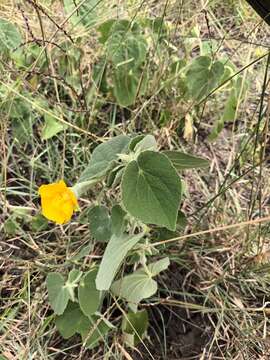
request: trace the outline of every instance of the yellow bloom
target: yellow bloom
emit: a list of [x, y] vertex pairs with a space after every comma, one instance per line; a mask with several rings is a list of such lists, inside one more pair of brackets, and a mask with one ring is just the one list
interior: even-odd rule
[[78, 204], [77, 199], [73, 191], [69, 188], [68, 188], [63, 180], [61, 180], [57, 183], [54, 183], [40, 186], [39, 191], [38, 191], [41, 198], [42, 214], [48, 219], [57, 223], [58, 224], [62, 224], [68, 222], [71, 218], [74, 211], [78, 208]]

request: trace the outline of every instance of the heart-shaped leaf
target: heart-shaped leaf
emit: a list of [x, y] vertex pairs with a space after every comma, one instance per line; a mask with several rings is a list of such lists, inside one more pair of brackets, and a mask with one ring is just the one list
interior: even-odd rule
[[121, 67], [121, 65], [125, 65], [125, 71], [129, 71], [131, 69], [136, 69], [144, 62], [146, 58], [147, 48], [147, 44], [143, 36], [138, 34], [135, 34], [130, 31], [126, 32], [118, 32], [113, 31], [108, 41], [107, 50], [108, 57], [110, 61], [111, 60], [115, 67]]
[[224, 71], [224, 66], [221, 61], [212, 62], [211, 58], [207, 56], [199, 56], [193, 60], [187, 71], [186, 76], [186, 82], [189, 89], [190, 95], [197, 100], [199, 100], [207, 96], [219, 83], [223, 75]]
[[133, 161], [128, 164], [125, 170], [121, 186], [123, 203], [127, 211], [133, 216], [148, 224], [154, 224], [166, 227], [171, 230], [175, 230], [176, 226], [177, 214], [181, 197], [181, 181], [175, 169], [169, 159], [163, 154], [151, 151], [144, 151], [138, 156], [137, 161]]
[[116, 295], [127, 300], [131, 309], [136, 312], [137, 306], [141, 300], [148, 298], [155, 294], [157, 290], [157, 283], [152, 277], [157, 275], [160, 271], [166, 270], [169, 265], [169, 258], [165, 258], [157, 262], [149, 265], [148, 266], [148, 272], [146, 272], [144, 268], [142, 268], [129, 275], [126, 276], [114, 282], [111, 287], [111, 291]]

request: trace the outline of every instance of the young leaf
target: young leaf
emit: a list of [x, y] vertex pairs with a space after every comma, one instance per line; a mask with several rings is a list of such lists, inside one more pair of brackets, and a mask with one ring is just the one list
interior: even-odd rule
[[46, 282], [48, 291], [49, 301], [50, 304], [54, 311], [57, 315], [61, 315], [64, 311], [67, 305], [70, 298], [70, 294], [65, 286], [65, 281], [63, 277], [60, 273], [57, 273], [53, 272], [55, 273], [50, 273], [47, 275]]
[[148, 298], [155, 294], [157, 290], [157, 282], [151, 278], [157, 275], [160, 271], [166, 270], [169, 265], [169, 258], [165, 258], [157, 262], [149, 265], [148, 266], [149, 271], [148, 273], [142, 268], [129, 275], [126, 276], [114, 282], [111, 287], [111, 291], [116, 295], [127, 300], [131, 309], [136, 311], [138, 303], [142, 300]]
[[161, 272], [167, 269], [170, 263], [170, 261], [168, 257], [166, 257], [154, 263], [152, 263], [147, 266], [149, 271], [153, 277], [157, 275]]
[[107, 246], [100, 265], [97, 276], [96, 281], [96, 288], [99, 290], [107, 290], [109, 289], [114, 278], [120, 265], [124, 259], [127, 254], [129, 250], [131, 250], [142, 237], [143, 235], [142, 233], [135, 235], [129, 235], [125, 234], [117, 235], [113, 234]]
[[142, 268], [130, 275], [123, 277], [123, 279], [118, 280], [111, 285], [111, 290], [115, 295], [125, 299], [125, 300], [129, 302], [129, 306], [133, 311], [137, 311], [137, 307], [141, 300], [146, 299], [150, 297], [156, 293], [157, 289], [157, 282], [150, 277]]
[[105, 242], [109, 240], [111, 236], [111, 221], [108, 210], [105, 206], [95, 206], [90, 209], [89, 214], [89, 225], [91, 233], [97, 241]]
[[141, 135], [138, 135], [132, 138], [129, 145], [129, 149], [130, 151], [134, 151], [136, 145], [140, 142], [145, 138], [145, 135], [143, 134], [139, 134]]
[[205, 97], [217, 86], [221, 79], [223, 75], [224, 71], [224, 65], [219, 61], [212, 63], [211, 58], [207, 56], [201, 56], [194, 59], [188, 69], [186, 76], [187, 83], [189, 90], [191, 96], [197, 100], [200, 100]]
[[118, 154], [127, 153], [128, 149], [128, 145], [130, 141], [129, 137], [125, 135], [120, 135], [115, 137], [108, 141], [97, 146], [94, 150], [89, 164], [83, 172], [79, 178], [78, 183], [84, 182], [97, 177], [104, 176], [110, 165], [113, 161], [118, 159]]
[[209, 165], [209, 161], [205, 159], [191, 155], [182, 152], [176, 151], [171, 151], [168, 150], [161, 152], [169, 158], [173, 165], [177, 170], [191, 169], [194, 168], [201, 168], [208, 167]]
[[171, 230], [175, 230], [177, 215], [181, 197], [181, 181], [175, 169], [169, 159], [163, 154], [151, 151], [144, 151], [138, 156], [137, 161], [133, 161], [128, 164], [125, 170], [121, 186], [123, 203], [127, 211], [133, 216], [148, 224], [154, 224], [166, 227]]
[[90, 271], [86, 273], [84, 277], [81, 280], [78, 290], [78, 294], [79, 304], [82, 311], [88, 317], [92, 315], [98, 310], [100, 303], [100, 293], [96, 288], [95, 281], [97, 273], [97, 270], [90, 270]]
[[54, 136], [58, 133], [62, 131], [67, 128], [67, 125], [63, 124], [56, 120], [51, 116], [47, 114], [44, 114], [44, 118], [45, 122], [44, 128], [42, 130], [41, 136], [42, 140], [46, 140], [49, 139]]
[[135, 152], [139, 153], [143, 151], [148, 150], [156, 151], [157, 149], [157, 143], [154, 136], [152, 135], [146, 135], [143, 139], [136, 144], [134, 148], [134, 152]]
[[67, 286], [75, 286], [79, 281], [82, 275], [82, 272], [80, 270], [76, 269], [72, 269], [69, 273], [68, 275], [68, 279], [66, 285]]

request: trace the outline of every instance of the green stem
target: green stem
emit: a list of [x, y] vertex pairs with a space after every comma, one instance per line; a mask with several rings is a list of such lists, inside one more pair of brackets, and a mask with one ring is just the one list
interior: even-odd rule
[[95, 185], [101, 180], [100, 178], [96, 178], [88, 181], [80, 182], [74, 185], [71, 189], [75, 194], [77, 198], [81, 197], [81, 196]]

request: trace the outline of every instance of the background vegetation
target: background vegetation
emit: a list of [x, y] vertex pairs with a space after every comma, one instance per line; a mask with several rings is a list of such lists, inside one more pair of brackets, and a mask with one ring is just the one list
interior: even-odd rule
[[[227, 359], [266, 359], [270, 356], [269, 327], [269, 188], [269, 28], [244, 1], [115, 0], [83, 1], [63, 0], [2, 0], [0, 6], [0, 143], [1, 147], [0, 242], [0, 359]], [[54, 316], [48, 303], [45, 279], [48, 272], [65, 270], [70, 265], [80, 264], [85, 270], [102, 256], [104, 247], [95, 242], [88, 223], [86, 209], [93, 204], [111, 205], [118, 199], [115, 190], [98, 185], [79, 201], [81, 210], [68, 225], [60, 227], [46, 221], [40, 214], [38, 186], [64, 178], [70, 185], [74, 184], [90, 159], [93, 149], [101, 142], [119, 134], [154, 134], [160, 149], [176, 149], [201, 156], [211, 161], [208, 169], [184, 170], [181, 176], [185, 184], [182, 208], [185, 218], [178, 227], [177, 241], [165, 242], [176, 235], [162, 229], [152, 228], [154, 242], [160, 241], [159, 251], [170, 258], [170, 268], [158, 276], [159, 291], [141, 304], [141, 308], [149, 311], [148, 335], [135, 348], [127, 347], [120, 330], [108, 334], [94, 350], [82, 347], [81, 338], [76, 336], [64, 341], [55, 327]], [[108, 318], [114, 324], [125, 310], [112, 296], [104, 306]]]

